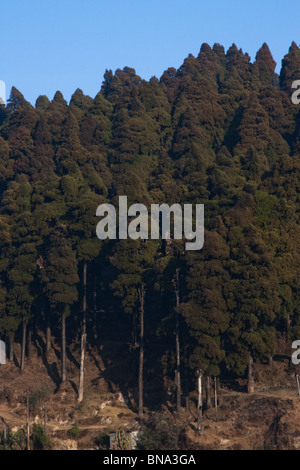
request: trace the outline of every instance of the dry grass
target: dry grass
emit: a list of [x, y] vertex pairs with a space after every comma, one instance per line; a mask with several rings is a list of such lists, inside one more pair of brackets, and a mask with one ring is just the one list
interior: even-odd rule
[[[39, 403], [36, 411], [31, 414], [31, 422], [43, 422], [44, 407], [47, 406], [48, 431], [53, 441], [54, 448], [95, 449], [95, 437], [104, 431], [129, 430], [137, 428], [138, 423], [133, 396], [124, 397], [118, 387], [122, 368], [117, 363], [119, 351], [116, 347], [116, 359], [113, 365], [105, 360], [105, 352], [91, 351], [87, 354], [85, 385], [85, 397], [82, 403], [77, 403], [77, 391], [79, 372], [76, 364], [79, 360], [79, 349], [74, 347], [68, 359], [68, 381], [59, 387], [55, 381], [55, 371], [59, 374], [59, 364], [58, 355], [53, 351], [46, 365], [36, 353], [26, 365], [25, 371], [21, 374], [15, 364], [8, 363], [0, 368], [0, 419], [0, 431], [3, 421], [13, 430], [24, 426], [26, 421], [25, 396], [27, 391], [47, 390], [44, 399]], [[295, 378], [295, 368], [290, 368], [288, 361], [274, 362], [273, 367], [265, 365], [256, 367], [256, 394], [248, 395], [228, 386], [221, 387], [217, 423], [214, 408], [204, 411], [201, 435], [196, 430], [196, 409], [192, 394], [190, 411], [185, 410], [177, 419], [186, 426], [183, 447], [193, 449], [258, 449], [271, 448], [296, 449], [300, 448], [300, 400], [297, 393]], [[80, 428], [80, 435], [75, 444], [67, 432], [74, 424]], [[107, 382], [105, 364], [109, 367], [114, 367], [116, 381]], [[127, 374], [129, 365], [124, 369], [127, 357], [122, 357], [123, 374]], [[152, 383], [148, 393], [155, 395]], [[17, 347], [16, 358], [20, 354]]]

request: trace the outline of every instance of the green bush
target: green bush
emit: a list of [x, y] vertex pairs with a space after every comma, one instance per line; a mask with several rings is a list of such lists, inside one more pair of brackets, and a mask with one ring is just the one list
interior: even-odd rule
[[95, 444], [98, 446], [99, 450], [108, 450], [110, 446], [110, 435], [105, 432], [101, 432], [95, 439]]
[[27, 446], [26, 445], [26, 437], [25, 433], [23, 429], [20, 429], [16, 432], [8, 431], [5, 440], [4, 433], [0, 433], [0, 450], [26, 450]]
[[29, 407], [31, 412], [35, 412], [40, 408], [42, 404], [47, 398], [51, 392], [51, 390], [47, 387], [43, 386], [43, 387], [35, 389], [30, 391], [29, 396]]
[[80, 430], [78, 426], [74, 425], [71, 429], [70, 428], [68, 432], [70, 436], [74, 439], [78, 439], [80, 434]]
[[38, 424], [34, 424], [32, 430], [31, 438], [34, 450], [48, 450], [51, 448], [49, 436], [46, 434], [42, 426]]

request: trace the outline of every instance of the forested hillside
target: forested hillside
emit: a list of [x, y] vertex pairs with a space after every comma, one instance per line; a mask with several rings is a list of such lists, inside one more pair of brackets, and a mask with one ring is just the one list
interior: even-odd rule
[[[280, 337], [286, 337], [290, 341], [300, 338], [300, 229], [299, 221], [300, 149], [300, 107], [291, 103], [292, 82], [300, 78], [300, 49], [294, 42], [283, 60], [280, 75], [275, 74], [276, 65], [266, 44], [258, 51], [254, 62], [233, 44], [226, 53], [222, 46], [203, 44], [198, 57], [189, 55], [179, 69], [168, 68], [159, 79], [142, 80], [131, 67], [106, 72], [99, 92], [93, 100], [77, 89], [68, 104], [58, 90], [51, 102], [46, 96], [40, 96], [33, 107], [16, 88], [12, 89], [7, 105], [0, 108], [0, 333], [13, 360], [14, 342], [22, 343], [21, 369], [26, 368], [26, 351], [30, 349], [32, 334], [43, 330], [47, 339], [45, 354], [49, 351], [51, 334], [61, 341], [61, 381], [67, 380], [65, 357], [69, 345], [81, 337], [81, 400], [83, 395], [83, 371], [85, 344], [100, 345], [102, 340], [120, 341], [132, 356], [132, 369], [127, 372], [140, 391], [139, 412], [143, 412], [143, 377], [173, 377], [176, 370], [177, 402], [180, 406], [180, 395], [195, 386], [195, 371], [200, 368], [208, 376], [245, 377], [251, 364], [273, 359]], [[117, 206], [120, 194], [128, 196], [128, 203], [205, 204], [205, 241], [202, 251], [185, 251], [183, 240], [99, 240], [96, 235], [98, 205], [108, 202]]]

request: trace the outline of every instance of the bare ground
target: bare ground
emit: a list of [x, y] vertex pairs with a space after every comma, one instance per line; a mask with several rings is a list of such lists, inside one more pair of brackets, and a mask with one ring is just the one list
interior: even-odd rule
[[[26, 395], [28, 391], [32, 399], [31, 423], [38, 422], [43, 424], [45, 412], [47, 419], [47, 431], [50, 436], [54, 449], [97, 449], [95, 438], [102, 432], [114, 432], [118, 430], [139, 430], [139, 423], [136, 411], [136, 391], [126, 394], [129, 388], [121, 389], [119, 385], [125, 377], [132, 383], [132, 375], [130, 363], [117, 344], [102, 345], [100, 351], [89, 349], [87, 354], [85, 384], [85, 397], [82, 403], [77, 402], [77, 392], [79, 373], [79, 348], [69, 349], [67, 368], [68, 381], [63, 384], [59, 383], [59, 350], [55, 346], [47, 360], [38, 348], [34, 349], [31, 359], [27, 360], [24, 372], [20, 374], [17, 361], [0, 366], [0, 431], [6, 426], [13, 430], [24, 428], [26, 421]], [[190, 395], [188, 408], [184, 408], [180, 415], [173, 414], [174, 419], [185, 426], [182, 448], [215, 450], [278, 449], [300, 449], [300, 400], [295, 379], [296, 368], [291, 367], [287, 360], [275, 361], [273, 366], [265, 365], [256, 368], [256, 392], [250, 395], [244, 392], [245, 381], [222, 382], [219, 386], [217, 417], [215, 407], [204, 410], [201, 433], [197, 431], [196, 393]], [[145, 390], [149, 400], [158, 401], [162, 390], [156, 390], [153, 384]], [[73, 439], [68, 432], [75, 424], [80, 430], [79, 439]], [[172, 411], [173, 404], [165, 401], [165, 408]], [[116, 360], [111, 360], [113, 347]], [[20, 352], [17, 347], [15, 352], [18, 359]], [[106, 350], [110, 350], [110, 356], [106, 355]]]

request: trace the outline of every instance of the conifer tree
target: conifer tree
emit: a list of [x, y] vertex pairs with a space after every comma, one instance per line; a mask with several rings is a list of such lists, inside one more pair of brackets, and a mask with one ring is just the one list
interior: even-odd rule
[[61, 378], [62, 382], [66, 382], [66, 319], [71, 313], [71, 306], [77, 301], [78, 297], [77, 285], [79, 281], [76, 255], [72, 249], [68, 237], [68, 233], [64, 224], [54, 228], [50, 234], [45, 253], [45, 267], [40, 273], [44, 291], [51, 307], [60, 318], [61, 322]]

